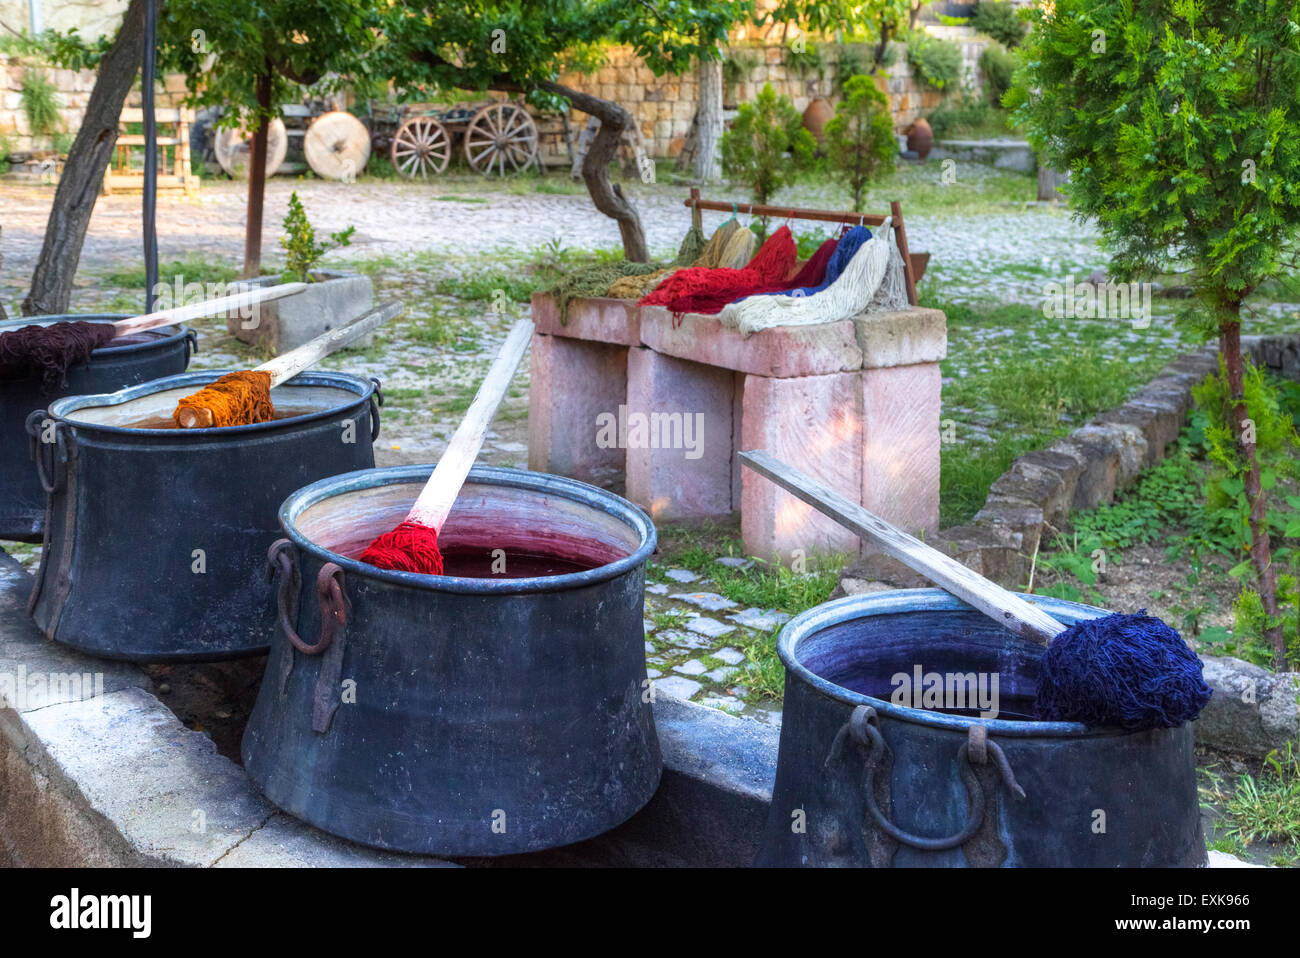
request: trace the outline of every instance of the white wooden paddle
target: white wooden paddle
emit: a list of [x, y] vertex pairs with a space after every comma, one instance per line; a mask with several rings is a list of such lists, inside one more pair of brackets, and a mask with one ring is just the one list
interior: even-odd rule
[[114, 321], [115, 336], [120, 337], [179, 322], [246, 308], [250, 306], [296, 294], [306, 288], [306, 283], [294, 282], [267, 287], [250, 289], [241, 292], [196, 303]]
[[[352, 322], [329, 331], [288, 352], [256, 367], [255, 371], [270, 372], [270, 388], [282, 384], [305, 370], [326, 356], [355, 341], [402, 312], [405, 306], [399, 301], [394, 300], [377, 307]], [[212, 412], [205, 408], [184, 407], [177, 415], [181, 428], [206, 428], [213, 425]]]
[[407, 519], [440, 532], [482, 446], [486, 432], [531, 341], [534, 324], [525, 318], [515, 324], [481, 384], [471, 405], [450, 440], [447, 448], [408, 514]]
[[1037, 607], [979, 575], [969, 568], [899, 529], [821, 483], [801, 473], [762, 450], [738, 452], [745, 465], [871, 543], [1017, 635], [1045, 646], [1067, 627]]

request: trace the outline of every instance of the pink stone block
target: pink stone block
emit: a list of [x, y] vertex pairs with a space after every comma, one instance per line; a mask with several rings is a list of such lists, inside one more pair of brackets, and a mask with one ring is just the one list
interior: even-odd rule
[[613, 344], [595, 343], [534, 333], [530, 359], [529, 468], [534, 471], [553, 473], [596, 483], [605, 482], [623, 473], [625, 451], [618, 447], [604, 448], [598, 443], [598, 418], [603, 414], [616, 415], [627, 396], [627, 348]]
[[569, 302], [567, 320], [562, 325], [556, 300], [548, 293], [537, 292], [532, 295], [532, 316], [537, 332], [577, 339], [630, 346], [640, 344], [640, 316], [634, 301], [610, 298], [575, 298]]
[[940, 447], [940, 370], [937, 362], [863, 370], [860, 381], [863, 436], [861, 454], [861, 502], [867, 509], [912, 534], [937, 533], [939, 518]]
[[665, 356], [643, 347], [628, 350], [627, 404], [619, 423], [620, 440], [626, 442], [626, 495], [658, 521], [726, 516], [732, 512], [732, 470], [734, 374], [727, 370]]
[[[842, 373], [793, 379], [777, 379], [751, 375], [744, 376], [741, 449], [761, 449], [840, 492], [855, 503], [861, 500], [863, 466], [860, 373]], [[742, 535], [747, 552], [765, 558], [775, 555], [789, 562], [799, 550], [807, 557], [816, 552], [858, 553], [858, 537], [753, 471], [742, 468]]]
[[747, 373], [782, 378], [845, 372], [861, 368], [863, 360], [853, 321], [808, 326], [775, 327], [744, 337], [735, 329], [723, 325], [716, 316], [685, 313], [675, 327], [671, 312], [662, 306], [647, 306], [640, 309], [640, 342], [660, 353]]

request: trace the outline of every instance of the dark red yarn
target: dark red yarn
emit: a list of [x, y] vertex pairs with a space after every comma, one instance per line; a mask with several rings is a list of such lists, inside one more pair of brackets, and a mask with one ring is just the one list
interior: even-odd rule
[[67, 385], [67, 370], [73, 366], [88, 362], [92, 352], [113, 340], [117, 330], [111, 323], [94, 323], [82, 321], [62, 321], [45, 326], [29, 325], [0, 334], [0, 378], [9, 379], [25, 378], [38, 371], [42, 377], [44, 390], [48, 393]]
[[359, 555], [359, 560], [381, 568], [432, 575], [443, 575], [443, 558], [437, 544], [437, 530], [429, 526], [409, 520], [405, 520], [394, 529], [379, 536]]
[[672, 273], [637, 304], [666, 306], [676, 315], [688, 313], [717, 314], [726, 305], [745, 296], [787, 288], [786, 278], [797, 260], [796, 248], [790, 229], [782, 225], [763, 245], [747, 265], [741, 269], [691, 267]]

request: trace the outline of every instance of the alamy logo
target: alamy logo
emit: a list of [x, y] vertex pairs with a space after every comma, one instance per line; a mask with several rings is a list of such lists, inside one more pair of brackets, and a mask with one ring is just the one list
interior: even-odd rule
[[911, 674], [900, 672], [891, 676], [891, 685], [895, 687], [890, 698], [891, 704], [918, 709], [937, 710], [978, 710], [981, 718], [994, 719], [999, 713], [999, 673], [951, 673], [925, 672], [920, 664], [914, 666]]
[[1150, 328], [1152, 316], [1152, 283], [1095, 283], [1087, 281], [1076, 284], [1071, 276], [1065, 284], [1050, 282], [1043, 287], [1043, 315], [1048, 318], [1113, 319], [1128, 319], [1136, 330]]
[[39, 708], [49, 704], [70, 701], [98, 700], [104, 697], [104, 673], [62, 673], [28, 672], [26, 665], [20, 664], [16, 672], [0, 672], [0, 710], [10, 708], [21, 711]]
[[151, 895], [81, 895], [78, 888], [73, 887], [69, 895], [59, 895], [51, 898], [50, 928], [61, 930], [94, 929], [130, 929], [134, 938], [149, 938], [151, 933]]
[[702, 458], [703, 450], [704, 413], [700, 412], [694, 414], [683, 412], [628, 413], [627, 405], [619, 405], [617, 416], [610, 412], [599, 413], [596, 418], [597, 433], [596, 443], [599, 448], [644, 449], [686, 449], [684, 459], [693, 460]]

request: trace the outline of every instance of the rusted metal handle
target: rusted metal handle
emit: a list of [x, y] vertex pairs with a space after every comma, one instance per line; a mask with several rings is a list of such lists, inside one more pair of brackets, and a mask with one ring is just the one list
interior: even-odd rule
[[380, 409], [384, 404], [381, 382], [377, 377], [371, 376], [370, 381], [373, 385], [373, 393], [370, 398], [371, 424], [371, 442], [376, 441], [380, 433]]
[[281, 538], [269, 548], [266, 575], [267, 581], [271, 581], [276, 571], [280, 571], [280, 583], [277, 596], [279, 624], [293, 647], [307, 655], [319, 655], [325, 652], [347, 623], [346, 599], [338, 582], [343, 570], [334, 563], [326, 563], [318, 574], [317, 589], [320, 606], [321, 630], [319, 640], [314, 644], [309, 644], [298, 635], [295, 625], [298, 616], [301, 578], [296, 559], [296, 551], [289, 539]]
[[887, 747], [876, 724], [877, 712], [869, 706], [858, 706], [836, 736], [826, 763], [830, 763], [839, 753], [846, 738], [853, 741], [866, 751], [864, 798], [870, 816], [882, 831], [903, 844], [925, 851], [939, 851], [958, 847], [972, 838], [983, 823], [987, 807], [986, 798], [972, 766], [986, 763], [988, 753], [992, 754], [1007, 787], [1020, 797], [1024, 798], [1024, 792], [1016, 782], [1004, 754], [998, 745], [987, 740], [986, 729], [978, 725], [971, 725], [968, 741], [961, 745], [957, 753], [959, 772], [969, 799], [968, 819], [959, 831], [949, 836], [932, 838], [909, 833], [892, 823], [880, 808], [875, 797], [875, 774], [884, 756]]
[[[29, 414], [25, 423], [25, 427], [29, 437], [29, 454], [36, 464], [40, 484], [48, 495], [62, 490], [66, 479], [66, 472], [59, 468], [60, 463], [67, 464], [67, 454], [62, 433], [62, 421], [53, 420], [54, 430], [54, 441], [50, 443], [43, 442], [40, 437], [43, 425], [49, 418], [46, 409], [39, 409]], [[43, 447], [51, 444], [54, 448], [50, 455], [50, 466], [47, 472]], [[50, 480], [50, 472], [55, 472], [54, 478]]]

